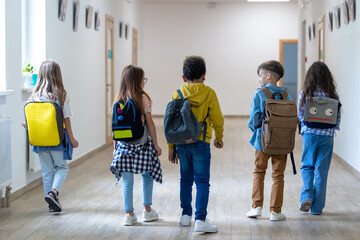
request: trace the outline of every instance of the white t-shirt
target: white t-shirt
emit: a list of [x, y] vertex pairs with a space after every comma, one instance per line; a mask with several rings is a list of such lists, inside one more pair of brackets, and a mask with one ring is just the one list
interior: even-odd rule
[[66, 95], [66, 99], [64, 103], [63, 110], [64, 115], [64, 119], [67, 118], [72, 117], [73, 115], [72, 107], [71, 107], [69, 95], [67, 93]]

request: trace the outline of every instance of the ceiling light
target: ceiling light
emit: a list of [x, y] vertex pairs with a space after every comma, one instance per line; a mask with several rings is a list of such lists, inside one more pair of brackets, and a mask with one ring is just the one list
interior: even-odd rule
[[290, 2], [290, 0], [247, 0], [247, 2]]

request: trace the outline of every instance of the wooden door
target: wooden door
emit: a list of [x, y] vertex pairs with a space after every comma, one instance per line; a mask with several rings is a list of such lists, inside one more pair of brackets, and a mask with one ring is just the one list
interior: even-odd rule
[[137, 29], [133, 28], [132, 31], [132, 64], [135, 66], [137, 66], [138, 62], [138, 44]]
[[114, 83], [114, 55], [113, 57], [114, 49], [114, 18], [108, 15], [105, 15], [106, 20], [105, 25], [105, 93], [106, 91], [105, 98], [105, 107], [106, 129], [106, 144], [110, 145], [112, 142], [112, 103], [114, 99], [114, 93], [113, 89]]

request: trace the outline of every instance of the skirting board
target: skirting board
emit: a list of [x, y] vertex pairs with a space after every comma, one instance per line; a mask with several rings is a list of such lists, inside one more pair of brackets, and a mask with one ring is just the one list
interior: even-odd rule
[[[12, 201], [18, 198], [37, 187], [41, 186], [42, 184], [42, 178], [39, 178], [28, 184], [22, 188], [21, 188], [16, 191], [11, 193], [11, 196], [10, 201]], [[88, 153], [69, 163], [69, 168], [75, 167], [76, 166], [83, 162], [91, 156], [105, 149], [108, 146], [105, 144], [93, 150]]]
[[343, 159], [334, 152], [333, 153], [333, 158], [345, 168], [346, 170], [357, 178], [360, 179], [360, 172], [358, 171], [353, 167], [349, 164]]

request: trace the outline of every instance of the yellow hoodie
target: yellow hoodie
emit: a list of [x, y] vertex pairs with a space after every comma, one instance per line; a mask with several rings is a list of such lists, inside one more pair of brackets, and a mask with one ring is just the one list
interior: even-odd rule
[[[215, 141], [219, 142], [223, 142], [223, 130], [224, 120], [216, 94], [214, 90], [208, 86], [203, 83], [188, 83], [181, 86], [180, 90], [185, 98], [190, 102], [192, 111], [199, 122], [202, 122], [205, 118], [209, 109], [209, 115], [206, 121], [207, 123], [206, 142], [210, 143], [212, 136], [212, 130], [215, 129]], [[175, 99], [180, 98], [176, 90], [172, 95], [171, 100]], [[203, 128], [201, 132], [198, 139], [203, 141]], [[173, 150], [173, 145], [169, 143], [169, 148]]]

